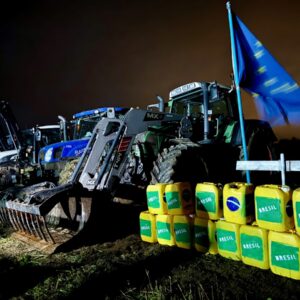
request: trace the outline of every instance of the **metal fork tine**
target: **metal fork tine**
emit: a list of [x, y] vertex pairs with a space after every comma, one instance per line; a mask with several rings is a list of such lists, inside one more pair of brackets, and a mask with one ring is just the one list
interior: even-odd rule
[[30, 226], [28, 226], [27, 217], [25, 212], [20, 212], [21, 218], [22, 223], [26, 230], [26, 232], [30, 233], [32, 236], [33, 234]]
[[31, 223], [30, 224], [29, 226], [33, 229], [33, 234], [37, 237], [41, 238], [39, 233], [36, 227], [35, 228], [35, 224], [32, 214], [29, 214], [28, 212], [27, 217], [27, 221]]
[[18, 226], [22, 232], [26, 232], [26, 227], [25, 229], [22, 223], [22, 221], [20, 217], [20, 213], [15, 210], [12, 210], [15, 217], [16, 223], [17, 221]]
[[39, 216], [36, 216], [35, 221], [36, 219], [37, 227], [42, 237], [41, 238], [46, 241], [47, 241], [47, 239], [43, 231], [42, 226], [42, 222], [40, 222]]
[[6, 222], [6, 219], [4, 214], [3, 209], [4, 208], [0, 207], [0, 219], [3, 224], [7, 223]]
[[6, 208], [2, 208], [2, 211], [4, 215], [7, 222], [7, 224], [11, 224], [10, 215], [9, 217], [9, 212], [7, 211], [10, 211]]
[[15, 223], [14, 217], [12, 212], [11, 209], [6, 209], [9, 217], [10, 223], [17, 232], [19, 229], [18, 225]]
[[38, 225], [36, 226], [35, 224], [37, 223], [36, 218], [37, 220], [37, 216], [33, 216], [32, 214], [29, 214], [32, 226], [34, 228], [37, 235], [40, 239], [43, 239], [43, 236], [38, 227]]
[[48, 236], [53, 244], [55, 244], [55, 242], [50, 232], [46, 223], [45, 217], [44, 216], [40, 216], [41, 221], [46, 231]]
[[[25, 213], [25, 221], [26, 219], [27, 226], [30, 230], [31, 234], [35, 236], [36, 237], [38, 237], [34, 224], [34, 223], [31, 222], [31, 224], [29, 221], [31, 214], [27, 213]], [[31, 226], [32, 225], [34, 226]]]
[[3, 207], [2, 208], [2, 212], [7, 223], [7, 224], [11, 224], [10, 217], [9, 216], [8, 209]]

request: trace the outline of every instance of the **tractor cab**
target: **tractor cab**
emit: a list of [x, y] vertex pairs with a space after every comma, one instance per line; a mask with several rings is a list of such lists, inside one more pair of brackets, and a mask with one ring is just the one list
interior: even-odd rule
[[169, 112], [184, 115], [183, 119], [181, 121], [180, 135], [184, 138], [189, 138], [198, 142], [207, 142], [217, 138], [223, 134], [225, 128], [224, 124], [228, 124], [231, 120], [236, 120], [237, 112], [237, 108], [235, 98], [235, 93], [228, 87], [220, 85], [215, 82], [194, 82], [178, 87], [170, 92], [169, 103]]
[[57, 124], [58, 125], [45, 125], [41, 126], [37, 125], [31, 128], [25, 129], [21, 131], [21, 136], [22, 148], [25, 155], [31, 164], [36, 164], [38, 161], [38, 153], [40, 149], [48, 145], [48, 144], [52, 144], [61, 141], [62, 137], [61, 127]]

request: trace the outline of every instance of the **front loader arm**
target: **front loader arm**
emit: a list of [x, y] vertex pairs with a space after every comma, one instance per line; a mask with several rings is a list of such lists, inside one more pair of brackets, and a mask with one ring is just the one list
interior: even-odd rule
[[150, 111], [137, 109], [131, 109], [126, 115], [123, 121], [115, 119], [104, 119], [99, 122], [94, 131], [97, 133], [91, 141], [86, 150], [84, 155], [88, 156], [85, 163], [83, 157], [81, 161], [84, 165], [81, 175], [79, 181], [83, 187], [89, 190], [110, 190], [115, 181], [119, 181], [125, 171], [126, 163], [129, 157], [130, 152], [135, 139], [136, 135], [147, 130], [152, 126], [157, 126], [167, 122], [179, 122], [182, 116], [165, 113], [158, 113]]

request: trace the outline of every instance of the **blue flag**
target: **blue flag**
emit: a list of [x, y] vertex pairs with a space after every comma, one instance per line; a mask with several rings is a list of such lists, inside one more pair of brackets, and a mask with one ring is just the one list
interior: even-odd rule
[[294, 80], [278, 62], [274, 58], [262, 44], [249, 30], [241, 20], [232, 13], [236, 49], [238, 76], [239, 83], [242, 88], [251, 93], [255, 100], [257, 108], [261, 118], [269, 122], [273, 126], [288, 124], [300, 124], [300, 89], [298, 85]]

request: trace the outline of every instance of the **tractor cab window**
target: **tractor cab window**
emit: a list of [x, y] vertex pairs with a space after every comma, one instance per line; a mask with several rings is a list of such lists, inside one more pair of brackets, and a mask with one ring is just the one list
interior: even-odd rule
[[73, 139], [80, 139], [89, 138], [92, 134], [94, 128], [100, 119], [102, 117], [98, 116], [95, 116], [93, 117], [82, 119], [77, 120], [75, 126], [74, 131], [74, 135]]
[[45, 145], [53, 144], [60, 141], [61, 139], [61, 133], [59, 129], [60, 128], [52, 128], [47, 129], [43, 128], [42, 130], [41, 128], [41, 139], [42, 145], [47, 146]]
[[204, 110], [203, 109], [203, 104], [198, 102], [191, 102], [187, 101], [183, 100], [185, 101], [178, 101], [174, 102], [172, 108], [172, 112], [178, 114], [191, 116], [197, 118], [198, 118], [203, 115]]
[[220, 100], [213, 102], [210, 104], [213, 116], [214, 115], [219, 115], [228, 116], [229, 114], [226, 101], [224, 100]]
[[8, 127], [8, 126], [5, 120], [1, 114], [0, 115], [0, 151], [16, 150], [16, 145], [14, 140], [12, 139], [15, 138], [11, 135], [13, 134]]

